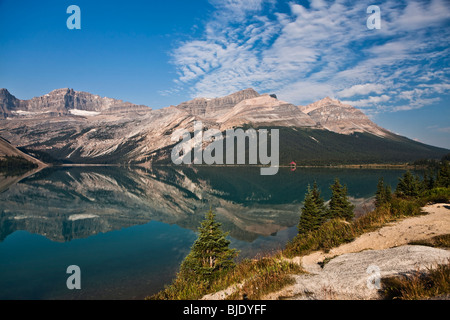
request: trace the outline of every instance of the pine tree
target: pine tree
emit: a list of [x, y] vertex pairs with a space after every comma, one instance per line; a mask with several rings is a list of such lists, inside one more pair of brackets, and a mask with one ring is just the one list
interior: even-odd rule
[[391, 203], [392, 197], [392, 190], [390, 185], [387, 185], [385, 188], [385, 199], [386, 203]]
[[305, 234], [313, 230], [317, 229], [320, 224], [321, 217], [321, 213], [319, 209], [315, 200], [313, 191], [308, 185], [308, 190], [305, 195], [304, 202], [301, 212], [300, 220], [298, 226], [298, 234]]
[[316, 180], [313, 185], [312, 193], [314, 201], [316, 205], [319, 212], [319, 223], [322, 224], [328, 220], [329, 219], [327, 207], [326, 207], [324, 199], [321, 196], [321, 192], [318, 187]]
[[408, 169], [400, 179], [399, 177], [399, 182], [397, 186], [396, 191], [395, 193], [399, 196], [403, 196], [416, 197], [419, 195], [420, 191], [420, 182], [419, 178], [415, 175], [413, 175]]
[[377, 188], [375, 196], [375, 207], [378, 208], [386, 204], [391, 202], [392, 198], [392, 193], [391, 186], [389, 185], [385, 185], [384, 183], [384, 179], [380, 178], [377, 185]]
[[235, 265], [233, 259], [237, 256], [238, 252], [234, 249], [229, 249], [230, 241], [225, 238], [229, 235], [221, 230], [221, 224], [215, 221], [215, 215], [211, 209], [206, 214], [205, 218], [199, 229], [199, 234], [197, 239], [193, 245], [190, 252], [181, 265], [180, 271], [183, 276], [200, 280], [211, 280], [222, 271], [231, 270]]
[[349, 221], [349, 220], [353, 219], [354, 215], [353, 211], [355, 207], [348, 199], [348, 191], [346, 186], [342, 186], [336, 177], [334, 184], [330, 186], [332, 192], [332, 196], [329, 205], [329, 214], [330, 218], [341, 218]]
[[448, 161], [444, 161], [440, 164], [436, 182], [437, 186], [442, 187], [446, 187], [446, 188], [450, 187], [450, 162]]
[[421, 189], [424, 191], [433, 189], [435, 185], [434, 175], [432, 169], [430, 168], [424, 172], [424, 177], [421, 185]]
[[386, 204], [386, 200], [385, 196], [386, 192], [384, 184], [384, 179], [382, 178], [380, 178], [377, 185], [377, 189], [375, 195], [375, 206], [376, 208], [381, 207], [385, 202]]

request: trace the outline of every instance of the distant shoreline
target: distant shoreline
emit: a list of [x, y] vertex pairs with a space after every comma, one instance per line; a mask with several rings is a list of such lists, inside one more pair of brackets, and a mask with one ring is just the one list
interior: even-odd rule
[[[202, 164], [194, 165], [181, 165], [159, 164], [153, 164], [155, 165], [147, 164], [56, 164], [54, 165], [50, 164], [46, 167], [129, 167], [139, 167], [143, 168], [160, 167], [181, 167], [185, 168], [192, 167], [215, 167], [219, 168], [230, 167], [256, 167], [254, 168], [266, 167], [262, 165], [206, 165]], [[340, 165], [297, 165], [296, 168], [330, 168], [357, 169], [425, 169], [426, 166], [407, 164], [344, 164]], [[293, 166], [287, 165], [279, 165], [278, 168], [290, 168]]]

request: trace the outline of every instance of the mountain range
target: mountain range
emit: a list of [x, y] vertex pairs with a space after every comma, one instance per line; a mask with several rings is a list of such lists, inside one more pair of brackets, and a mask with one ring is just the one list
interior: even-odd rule
[[171, 134], [180, 127], [193, 131], [193, 122], [201, 120], [205, 129], [213, 128], [223, 131], [234, 128], [278, 128], [280, 132], [280, 165], [288, 165], [292, 160], [299, 164], [325, 164], [406, 162], [424, 158], [439, 158], [450, 151], [420, 143], [393, 133], [375, 124], [360, 110], [329, 97], [305, 106], [299, 106], [277, 99], [276, 94], [260, 94], [252, 89], [247, 89], [219, 98], [197, 98], [174, 106], [153, 110], [148, 107], [71, 89], [57, 89], [43, 96], [25, 100], [18, 99], [6, 89], [0, 89], [0, 136], [22, 151], [44, 162], [51, 163], [122, 164], [170, 164], [170, 150], [175, 144], [171, 139]]

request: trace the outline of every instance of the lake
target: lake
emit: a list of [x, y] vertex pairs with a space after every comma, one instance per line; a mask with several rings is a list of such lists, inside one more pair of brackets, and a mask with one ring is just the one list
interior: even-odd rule
[[[228, 232], [232, 247], [240, 250], [240, 258], [249, 258], [283, 248], [286, 243], [296, 235], [301, 205], [308, 185], [316, 181], [326, 201], [331, 195], [329, 188], [335, 177], [347, 185], [351, 201], [358, 206], [358, 214], [370, 210], [379, 177], [394, 188], [405, 170], [308, 168], [299, 168], [295, 171], [282, 167], [276, 176], [261, 176], [259, 168], [253, 167], [157, 167], [150, 169], [114, 167], [58, 167], [45, 169], [18, 181], [0, 184], [0, 292], [0, 299], [142, 299], [160, 290], [171, 281], [196, 238], [196, 231], [209, 208], [213, 209], [223, 229]], [[81, 290], [70, 290], [66, 288], [67, 268], [72, 264], [81, 268]]]

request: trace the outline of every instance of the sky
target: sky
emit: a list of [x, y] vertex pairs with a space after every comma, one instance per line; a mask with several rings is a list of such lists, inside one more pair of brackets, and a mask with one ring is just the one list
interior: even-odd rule
[[[358, 107], [379, 125], [394, 132], [428, 144], [450, 148], [450, 0], [408, 1], [386, 0], [337, 1], [234, 0], [94, 1], [78, 0], [30, 1], [0, 0], [0, 88], [6, 88], [19, 99], [29, 99], [59, 88], [69, 88], [149, 106], [155, 109], [178, 104], [196, 97], [219, 97], [247, 88], [253, 88], [261, 93], [276, 93], [279, 99], [299, 105], [306, 105], [328, 96]], [[71, 14], [66, 11], [71, 4], [80, 7], [80, 29], [69, 29], [66, 23]], [[368, 29], [367, 22], [373, 12], [366, 11], [372, 4], [380, 8], [380, 29]]]

